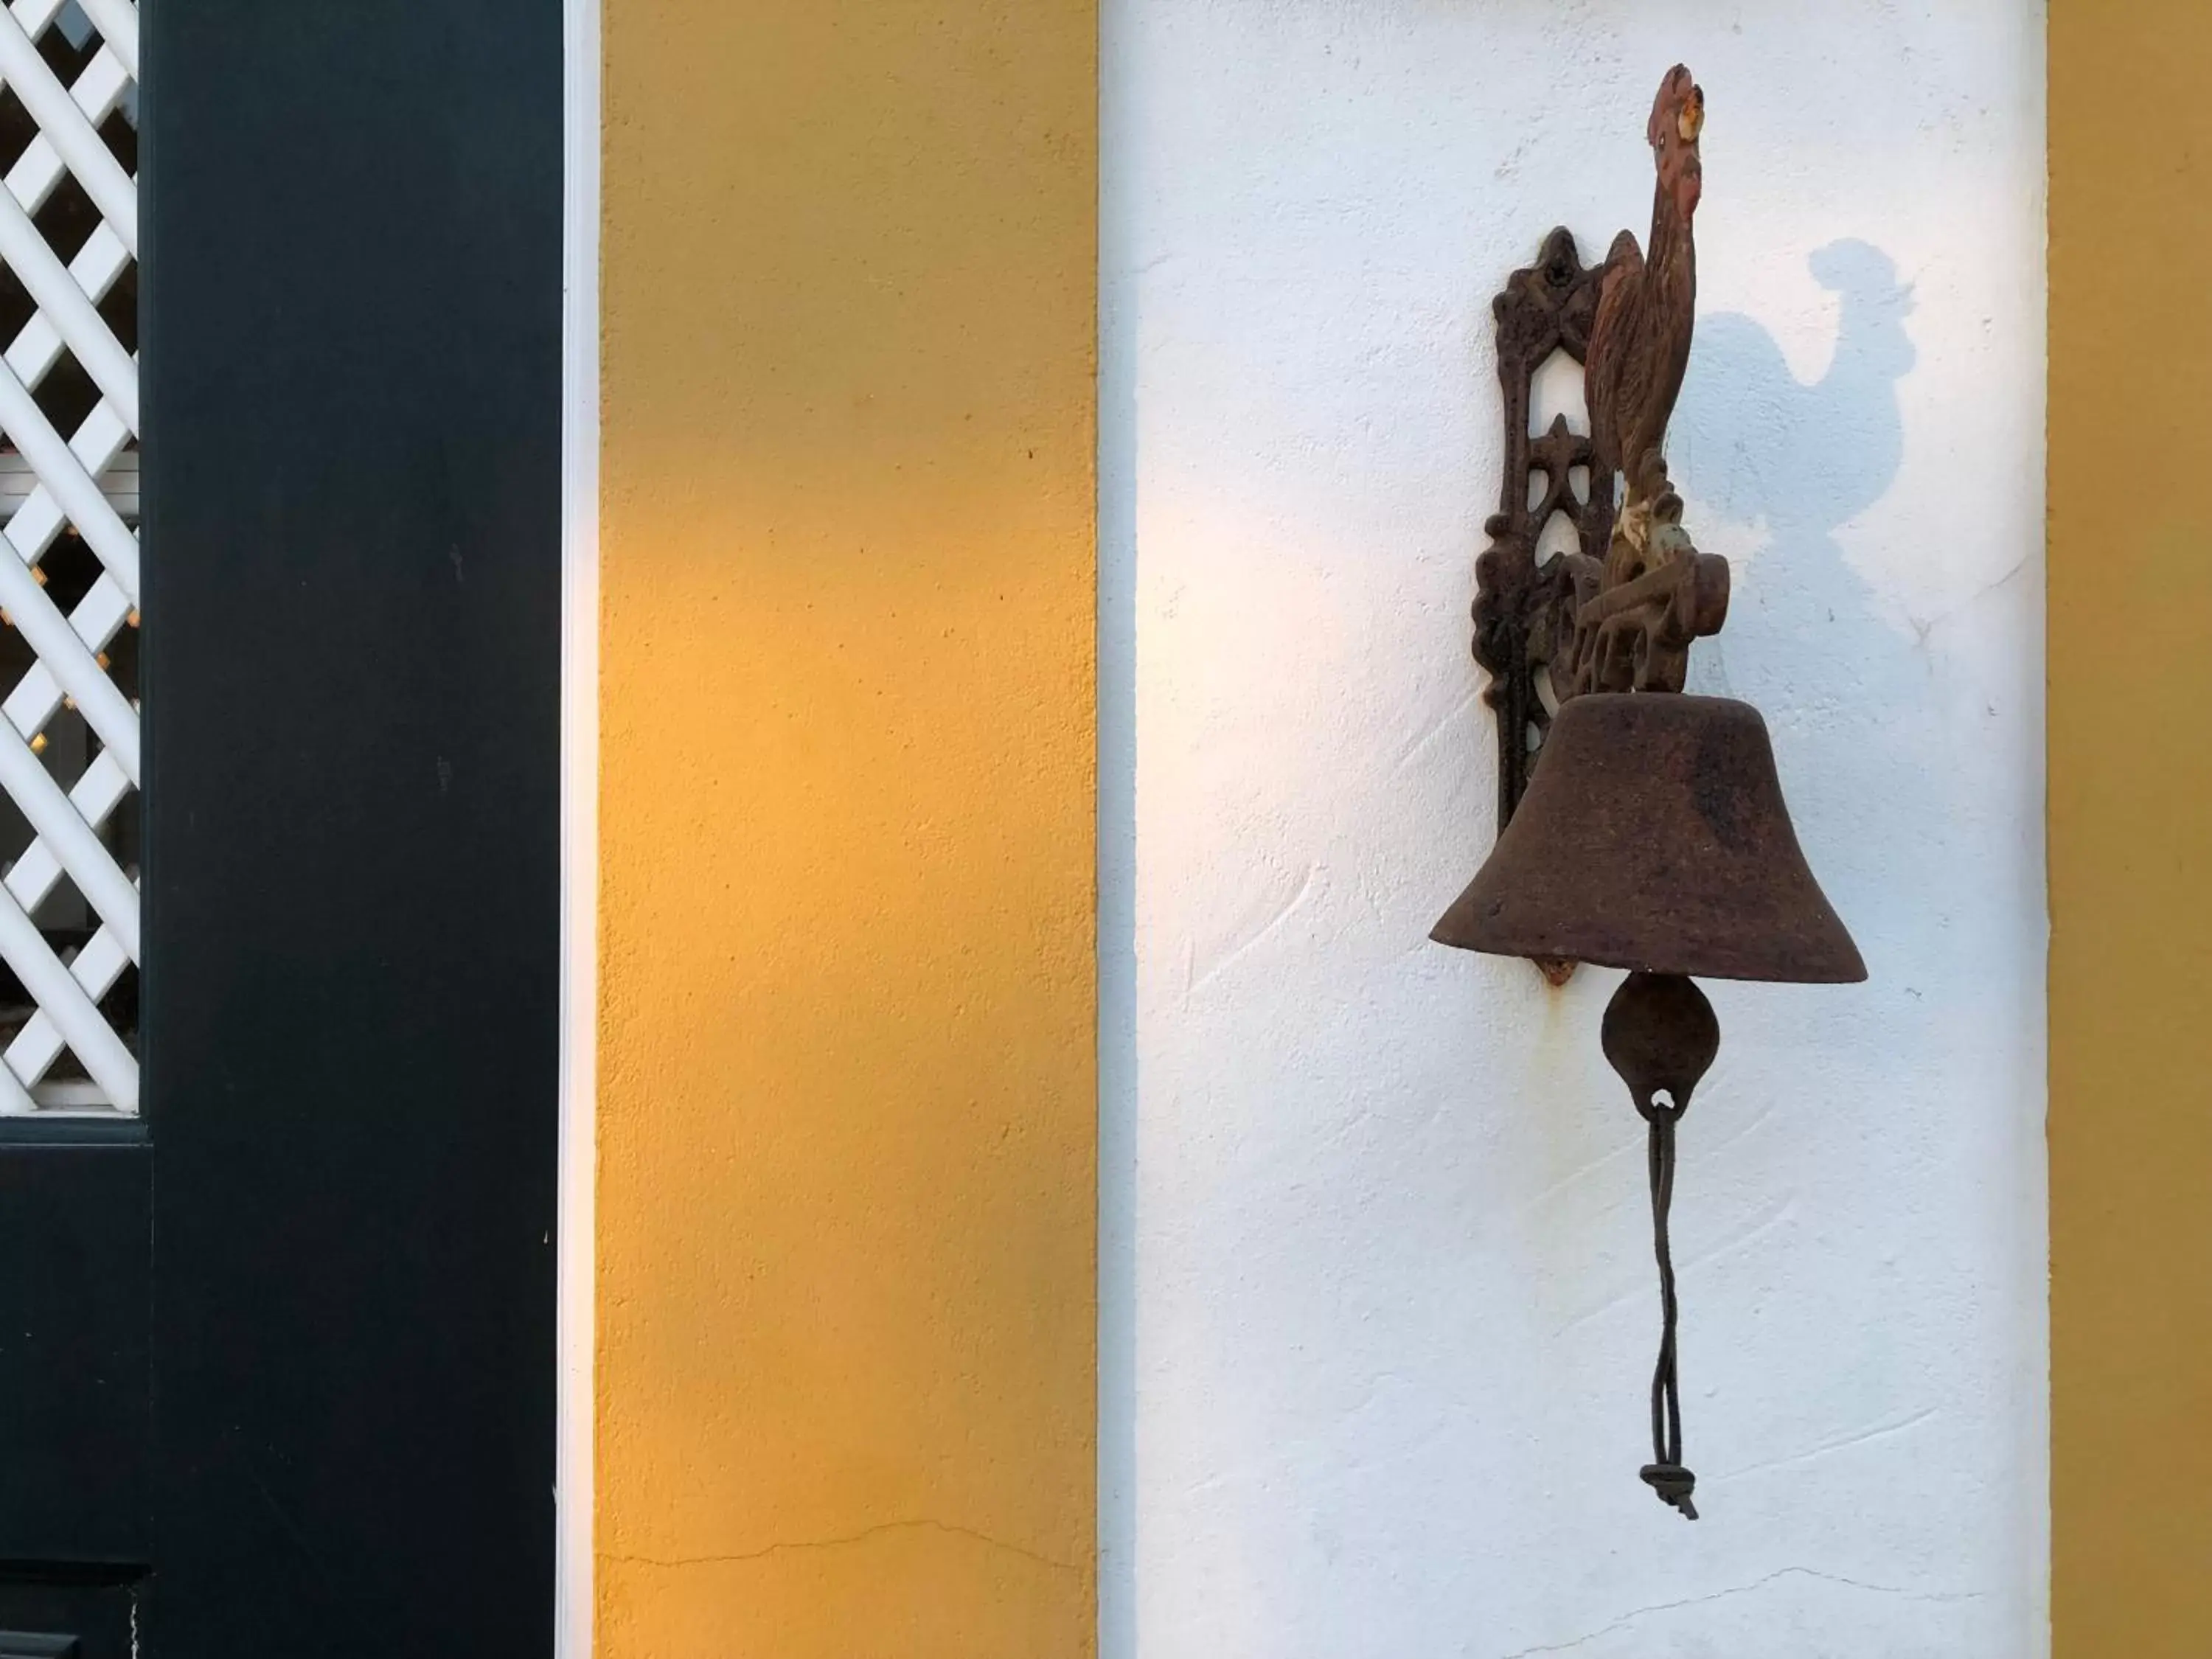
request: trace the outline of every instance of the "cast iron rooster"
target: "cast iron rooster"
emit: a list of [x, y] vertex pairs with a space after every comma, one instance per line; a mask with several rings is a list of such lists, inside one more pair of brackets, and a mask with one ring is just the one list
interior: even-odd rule
[[1638, 555], [1644, 550], [1655, 500], [1668, 490], [1661, 446], [1687, 365], [1694, 322], [1695, 264], [1692, 224], [1703, 184], [1698, 143], [1705, 112], [1704, 94], [1686, 66], [1670, 69], [1656, 95], [1647, 127], [1657, 175], [1648, 248], [1640, 248], [1632, 231], [1621, 231], [1610, 248], [1587, 348], [1585, 386], [1596, 470], [1626, 478], [1619, 530]]
[[1705, 112], [1704, 94], [1686, 68], [1677, 64], [1663, 79], [1646, 125], [1657, 177], [1648, 248], [1626, 231], [1616, 237], [1602, 270], [1584, 357], [1594, 499], [1600, 499], [1598, 483], [1621, 474], [1626, 483], [1603, 556], [1577, 550], [1560, 559], [1553, 615], [1530, 641], [1530, 652], [1548, 662], [1553, 689], [1560, 701], [1584, 693], [1684, 690], [1691, 643], [1718, 631], [1726, 617], [1729, 582], [1726, 560], [1699, 552], [1681, 524], [1682, 503], [1669, 478], [1662, 444], [1688, 362], [1694, 323], [1695, 266], [1692, 222], [1703, 187], [1698, 143]]

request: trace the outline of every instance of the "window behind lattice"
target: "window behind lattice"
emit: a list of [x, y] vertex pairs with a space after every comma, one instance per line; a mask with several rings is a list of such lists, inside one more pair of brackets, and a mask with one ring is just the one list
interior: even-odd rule
[[137, 1112], [138, 1097], [137, 991], [139, 951], [137, 128], [137, 9], [132, 0], [15, 0], [0, 9], [0, 1115]]

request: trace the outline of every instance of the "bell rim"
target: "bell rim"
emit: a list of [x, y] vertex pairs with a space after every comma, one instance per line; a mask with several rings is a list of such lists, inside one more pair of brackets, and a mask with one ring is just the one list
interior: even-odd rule
[[1447, 947], [1504, 960], [1531, 962], [1567, 961], [1581, 966], [1673, 975], [1696, 980], [1764, 984], [1841, 985], [1869, 982], [1870, 974], [1855, 941], [1845, 936], [1853, 960], [1850, 968], [1781, 973], [1723, 969], [1708, 966], [1686, 967], [1656, 956], [1634, 957], [1626, 952], [1599, 951], [1580, 953], [1559, 950], [1510, 949], [1445, 938], [1442, 930], [1451, 912], [1448, 910], [1427, 935], [1430, 941]]
[[[1870, 978], [1863, 953], [1805, 859], [1783, 794], [1766, 721], [1754, 706], [1737, 699], [1669, 693], [1590, 693], [1570, 701], [1555, 717], [1544, 753], [1571, 753], [1601, 777], [1656, 781], [1644, 803], [1662, 823], [1668, 814], [1707, 840], [1704, 858], [1728, 860], [1699, 784], [1695, 805], [1704, 821], [1683, 816], [1692, 796], [1679, 769], [1671, 775], [1653, 747], [1650, 765], [1638, 757], [1639, 744], [1689, 741], [1692, 731], [1735, 731], [1738, 776], [1763, 815], [1751, 850], [1735, 854], [1779, 874], [1747, 885], [1772, 894], [1770, 910], [1731, 938], [1727, 908], [1688, 906], [1661, 925], [1635, 900], [1658, 876], [1620, 890], [1620, 872], [1648, 858], [1650, 821], [1634, 815], [1638, 797], [1627, 792], [1601, 797], [1619, 805], [1613, 814], [1591, 812], [1586, 791], [1561, 792], [1561, 772], [1538, 765], [1526, 796], [1472, 880], [1429, 931], [1431, 942], [1487, 955], [1745, 982], [1851, 985]], [[1546, 876], [1589, 866], [1596, 859], [1613, 878], [1615, 922], [1595, 897], [1579, 917], [1571, 899], [1580, 878], [1565, 872], [1547, 892]], [[1708, 867], [1703, 891], [1725, 884]], [[1701, 885], [1683, 878], [1677, 886], [1693, 896]], [[1672, 878], [1673, 864], [1662, 859], [1656, 867]]]

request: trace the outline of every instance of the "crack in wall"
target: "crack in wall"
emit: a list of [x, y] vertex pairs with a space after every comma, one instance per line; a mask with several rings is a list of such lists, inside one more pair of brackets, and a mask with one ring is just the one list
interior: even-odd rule
[[1884, 1421], [1797, 1453], [1716, 1474], [1701, 1482], [1708, 1488], [1754, 1474], [1796, 1467], [1831, 1454], [1871, 1443], [1923, 1425], [1941, 1414], [1941, 1407], [1930, 1407], [1899, 1419]]
[[1785, 1577], [1803, 1577], [1869, 1593], [1929, 1602], [1957, 1602], [1983, 1599], [1984, 1591], [1926, 1592], [1868, 1583], [1800, 1566], [1782, 1568], [1752, 1582], [1686, 1599], [1636, 1608], [1601, 1628], [1563, 1643], [1535, 1645], [1498, 1656], [1497, 1659], [1534, 1659], [1534, 1656], [1568, 1653], [1623, 1630], [1651, 1615], [1694, 1607], [1750, 1594]]
[[1310, 865], [1299, 888], [1288, 899], [1278, 905], [1266, 921], [1237, 943], [1229, 948], [1194, 976], [1194, 959], [1187, 958], [1184, 997], [1187, 1004], [1190, 996], [1273, 935], [1297, 912], [1314, 890], [1321, 872], [1320, 864]]
[[743, 1564], [764, 1559], [780, 1553], [842, 1548], [902, 1531], [926, 1530], [975, 1541], [1061, 1573], [1080, 1574], [1081, 1567], [966, 1527], [928, 1518], [882, 1522], [846, 1535], [818, 1540], [779, 1541], [752, 1551], [668, 1558], [601, 1552], [597, 1559], [608, 1564], [642, 1565], [671, 1570], [702, 1565]]

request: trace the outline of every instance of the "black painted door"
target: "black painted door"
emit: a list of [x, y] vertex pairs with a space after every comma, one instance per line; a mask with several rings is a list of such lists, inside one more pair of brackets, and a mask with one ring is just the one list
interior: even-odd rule
[[137, 1024], [143, 1109], [137, 1122], [0, 1119], [0, 1653], [242, 1659], [255, 1656], [549, 1655], [552, 1646], [558, 896], [561, 5], [550, 0], [143, 0], [138, 314], [143, 405], [143, 930]]

